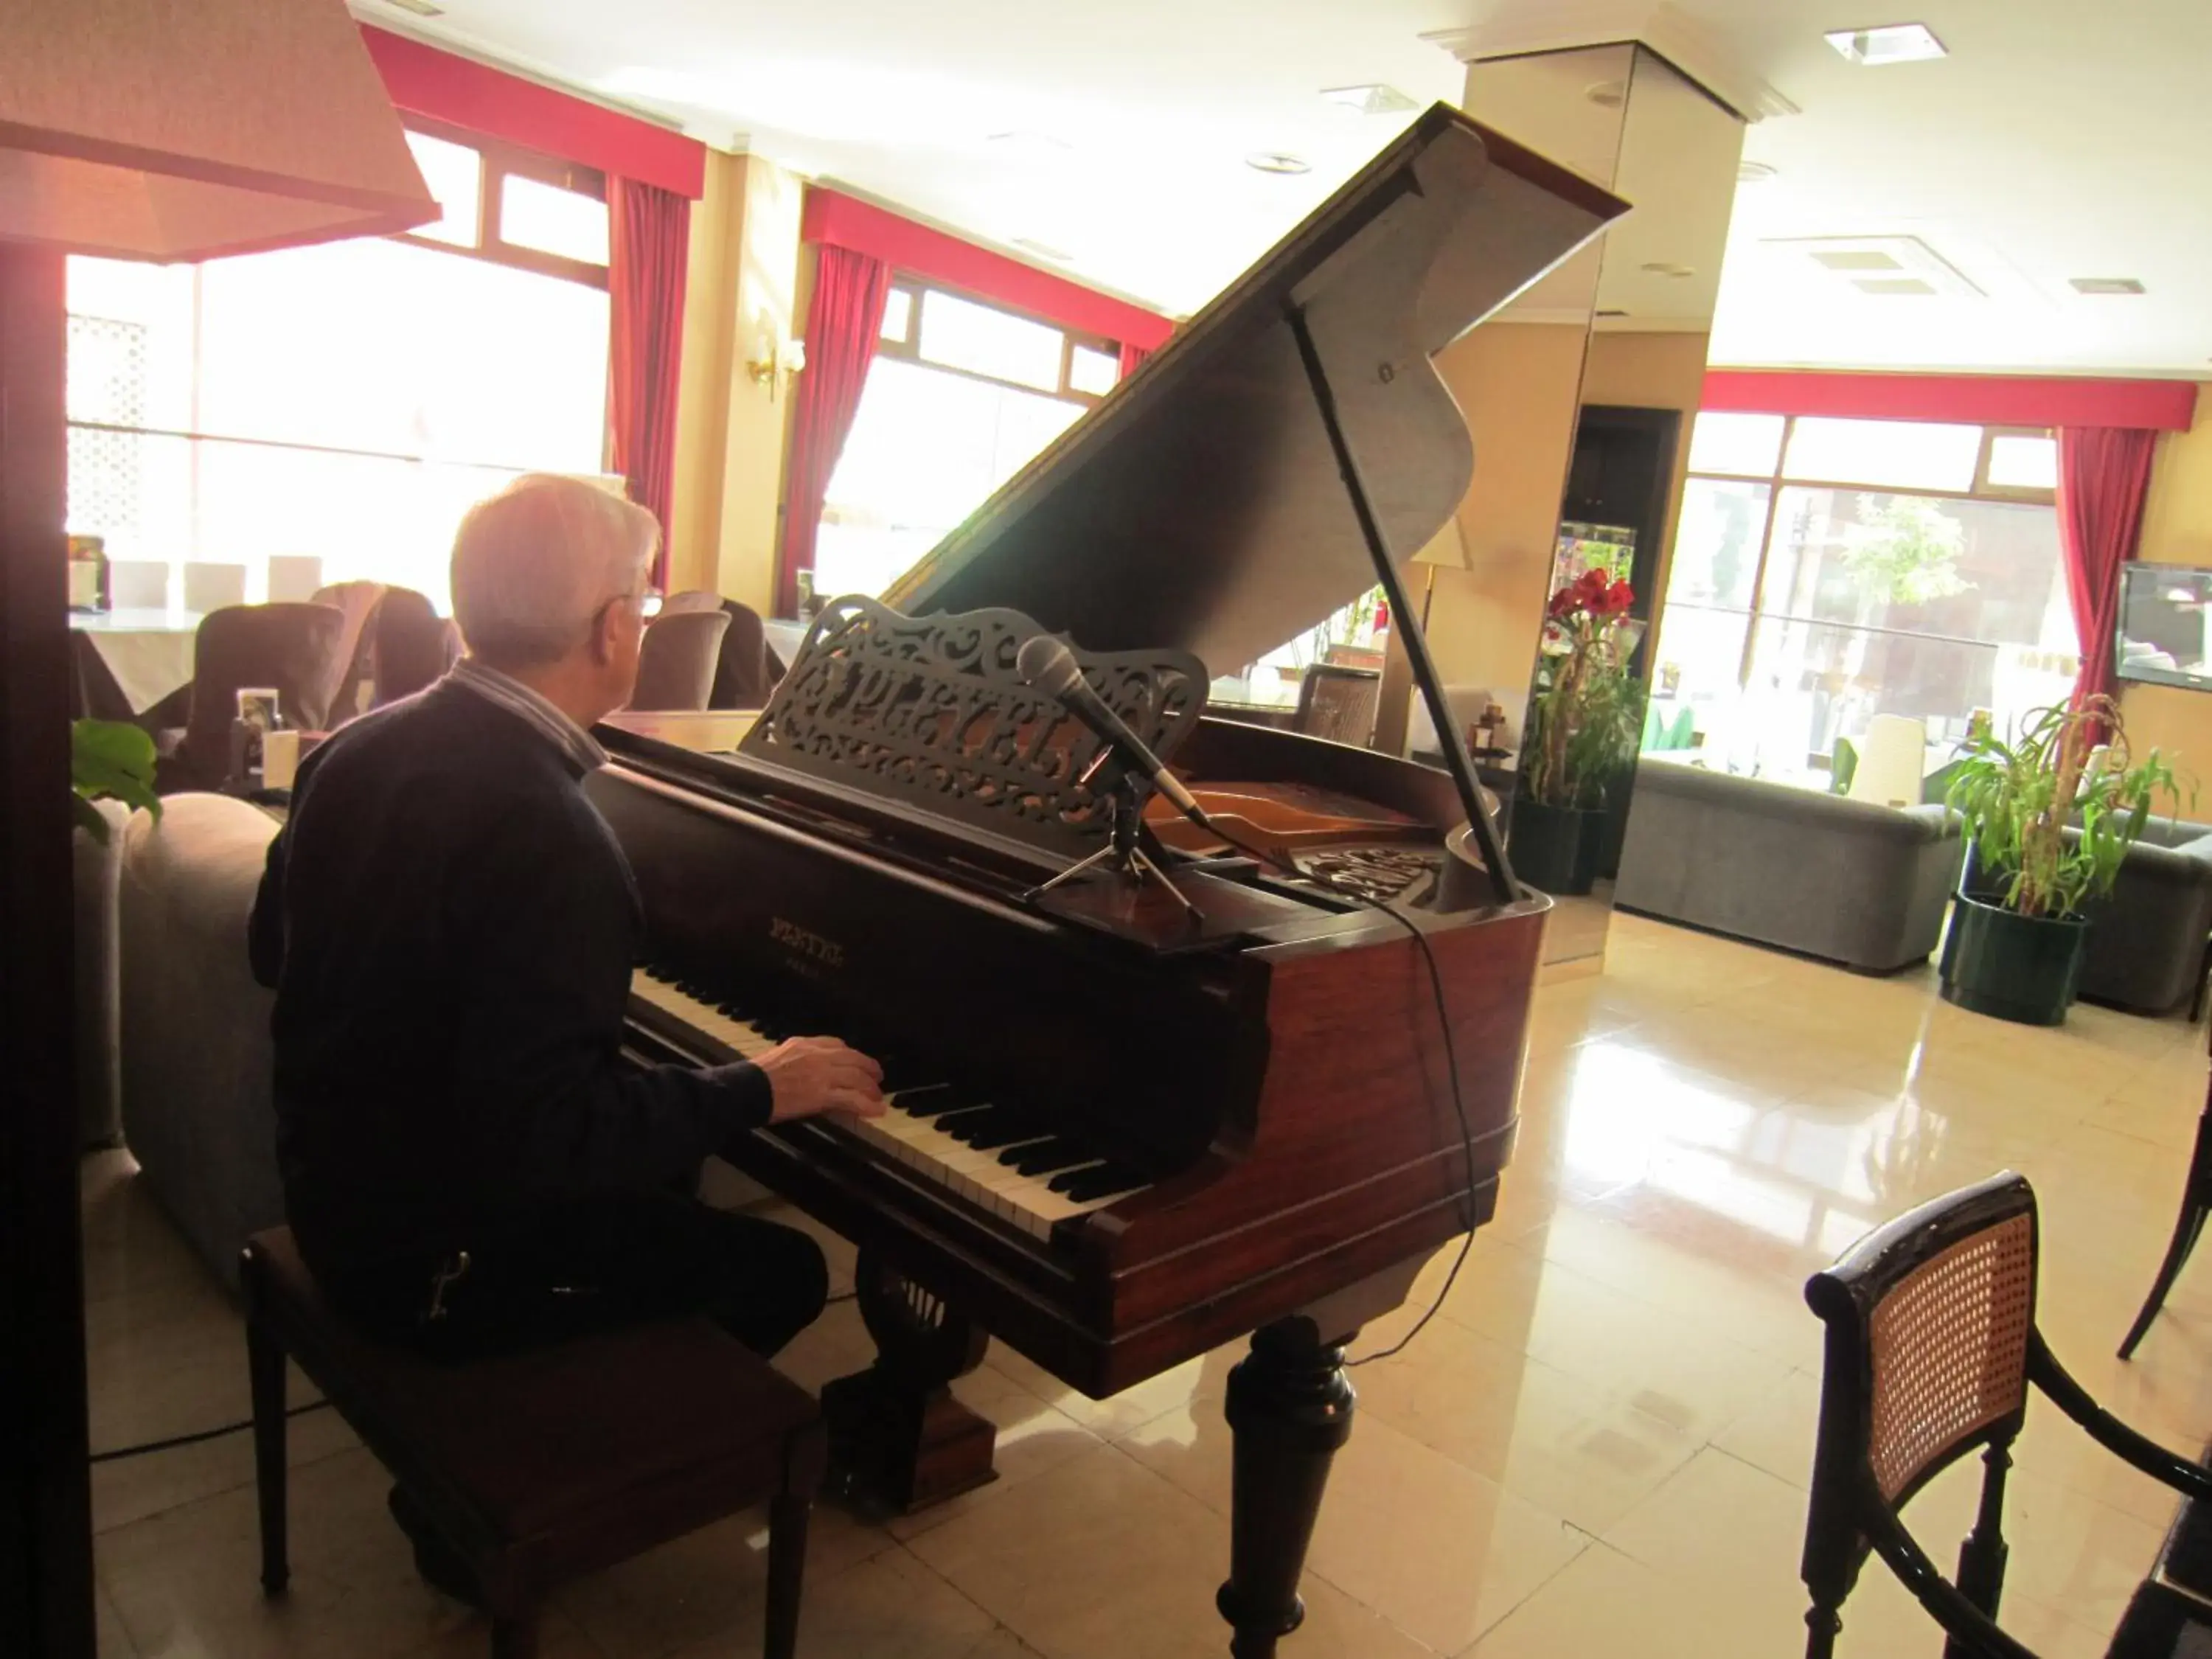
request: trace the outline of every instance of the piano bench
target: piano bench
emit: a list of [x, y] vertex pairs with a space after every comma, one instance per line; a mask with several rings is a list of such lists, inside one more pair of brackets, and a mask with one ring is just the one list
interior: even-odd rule
[[415, 1502], [440, 1536], [472, 1571], [492, 1621], [493, 1659], [534, 1659], [538, 1608], [556, 1588], [766, 1501], [770, 1518], [765, 1656], [788, 1659], [795, 1643], [808, 1515], [826, 1463], [826, 1435], [816, 1401], [706, 1319], [643, 1324], [587, 1336], [547, 1349], [464, 1363], [445, 1363], [367, 1338], [329, 1309], [285, 1227], [254, 1235], [242, 1254], [265, 1594], [280, 1595], [287, 1586], [285, 1358], [293, 1358]]

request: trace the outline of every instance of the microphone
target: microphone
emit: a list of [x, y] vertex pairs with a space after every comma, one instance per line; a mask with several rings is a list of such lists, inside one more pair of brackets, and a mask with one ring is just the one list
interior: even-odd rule
[[1091, 689], [1072, 650], [1060, 639], [1040, 635], [1026, 641], [1018, 651], [1016, 666], [1022, 681], [1053, 696], [1071, 714], [1121, 755], [1187, 817], [1204, 827], [1209, 823], [1197, 802], [1139, 736]]

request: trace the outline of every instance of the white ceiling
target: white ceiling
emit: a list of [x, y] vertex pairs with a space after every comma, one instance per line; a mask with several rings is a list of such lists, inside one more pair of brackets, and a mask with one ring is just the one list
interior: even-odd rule
[[[1321, 100], [1322, 88], [1379, 80], [1425, 102], [1459, 95], [1463, 68], [1422, 35], [1531, 14], [1603, 20], [1613, 0], [448, 0], [442, 18], [417, 21], [380, 0], [355, 0], [356, 14], [663, 115], [712, 143], [750, 148], [811, 176], [841, 181], [1001, 246], [1028, 237], [1073, 255], [1060, 270], [1181, 314], [1196, 309], [1398, 130], [1407, 117], [1366, 117]], [[1674, 0], [1674, 9], [1801, 109], [1753, 126], [1743, 153], [1778, 173], [1739, 191], [1714, 329], [1715, 363], [2125, 371], [2212, 376], [2212, 215], [2204, 211], [2203, 167], [2212, 154], [2212, 4], [2206, 0], [1913, 0], [1892, 13], [1868, 0]], [[1771, 240], [1916, 234], [1984, 292], [1983, 298], [1867, 298]], [[1952, 49], [1948, 60], [1868, 70], [1848, 64], [1822, 40], [1823, 31], [1909, 17], [1926, 21]], [[2137, 298], [2079, 298], [2065, 284], [2071, 276], [2137, 276], [2149, 291]], [[1269, 177], [1243, 163], [1257, 150], [1291, 151], [1314, 163], [1303, 177]]]

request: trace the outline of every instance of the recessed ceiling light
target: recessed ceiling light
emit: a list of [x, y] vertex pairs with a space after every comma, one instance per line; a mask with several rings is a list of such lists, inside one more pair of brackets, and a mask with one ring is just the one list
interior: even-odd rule
[[2146, 291], [2144, 284], [2139, 279], [2107, 277], [2078, 277], [2070, 280], [2070, 285], [2077, 293], [2086, 295], [2142, 295]]
[[1740, 161], [1737, 174], [1740, 183], [1761, 183], [1778, 176], [1778, 169], [1771, 164], [1749, 160]]
[[1024, 236], [1013, 238], [1013, 246], [1046, 259], [1059, 263], [1070, 263], [1073, 258], [1072, 252], [1034, 238]]
[[1247, 165], [1263, 173], [1287, 175], [1307, 173], [1311, 170], [1311, 163], [1298, 156], [1283, 152], [1257, 152], [1245, 157]]
[[427, 0], [386, 0], [386, 3], [398, 9], [421, 17], [436, 17], [444, 15], [445, 9]]
[[1321, 96], [1325, 100], [1367, 115], [1375, 115], [1406, 112], [1418, 107], [1416, 100], [1395, 88], [1382, 83], [1367, 83], [1322, 89]]
[[1625, 105], [1627, 94], [1626, 82], [1619, 79], [1590, 84], [1583, 89], [1583, 95], [1587, 100], [1601, 107], [1618, 108]]
[[1947, 49], [1925, 25], [1918, 23], [1903, 23], [1868, 28], [1834, 31], [1825, 34], [1829, 44], [1848, 60], [1868, 66], [1880, 66], [1899, 63], [1940, 58], [1947, 56]]

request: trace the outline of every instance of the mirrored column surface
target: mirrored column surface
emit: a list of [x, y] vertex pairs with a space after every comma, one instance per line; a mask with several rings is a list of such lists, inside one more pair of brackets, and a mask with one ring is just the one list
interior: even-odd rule
[[[1473, 484], [1456, 519], [1420, 556], [1416, 593], [1453, 708], [1508, 823], [1516, 869], [1558, 900], [1546, 945], [1547, 964], [1601, 966], [1613, 884], [1653, 708], [1643, 645], [1665, 576], [1740, 161], [1743, 120], [1646, 46], [1628, 42], [1470, 63], [1464, 106], [1470, 114], [1627, 198], [1634, 210], [1601, 240], [1439, 356], [1437, 365], [1468, 419], [1476, 455]], [[1419, 757], [1438, 744], [1427, 709], [1405, 696], [1402, 669], [1386, 687], [1377, 741]]]

